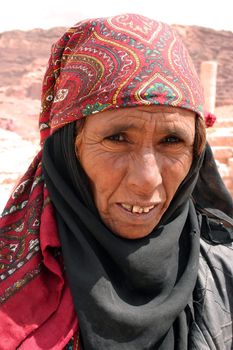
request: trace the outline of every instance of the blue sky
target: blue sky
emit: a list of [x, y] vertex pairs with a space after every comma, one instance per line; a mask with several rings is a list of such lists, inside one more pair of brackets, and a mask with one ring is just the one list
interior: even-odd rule
[[231, 7], [232, 0], [222, 0], [218, 1], [210, 0], [131, 0], [67, 0], [63, 1], [57, 0], [6, 0], [1, 4], [0, 23], [0, 33], [7, 30], [20, 29], [24, 30], [36, 28], [48, 28], [56, 26], [63, 26], [68, 27], [82, 19], [93, 17], [106, 16], [128, 12], [139, 13], [170, 24], [176, 24], [195, 25], [207, 27], [219, 30], [229, 30], [233, 32], [233, 17]]

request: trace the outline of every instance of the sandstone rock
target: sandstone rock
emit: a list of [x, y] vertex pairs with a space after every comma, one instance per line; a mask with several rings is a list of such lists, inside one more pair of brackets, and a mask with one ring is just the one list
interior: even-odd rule
[[228, 146], [213, 146], [212, 149], [213, 153], [215, 158], [222, 162], [227, 163], [228, 163], [229, 157], [230, 159], [233, 155], [233, 148]]
[[217, 124], [219, 121], [220, 123], [222, 119], [229, 120], [231, 122], [233, 119], [233, 104], [229, 105], [226, 105], [222, 104], [221, 106], [217, 106], [215, 110], [215, 113], [217, 117]]
[[217, 31], [212, 29], [195, 26], [180, 26], [176, 25], [174, 26], [183, 39], [189, 51], [198, 72], [200, 72], [201, 61], [218, 61], [217, 87], [216, 100], [217, 105], [221, 106], [229, 104], [233, 105], [233, 81], [232, 77], [233, 63], [233, 32], [229, 31]]
[[225, 164], [221, 163], [218, 161], [216, 161], [218, 168], [219, 171], [223, 179], [228, 179], [230, 176], [229, 167]]
[[231, 118], [227, 117], [229, 118], [223, 117], [225, 118], [218, 117], [216, 121], [215, 126], [217, 128], [232, 128], [233, 130], [233, 114], [232, 112], [232, 116]]
[[0, 143], [1, 147], [0, 158], [0, 212], [2, 211], [5, 204], [18, 178], [23, 175], [29, 166], [32, 160], [38, 151], [39, 147], [38, 143], [34, 143], [23, 139], [20, 136], [13, 132], [2, 129], [0, 129]]
[[4, 117], [0, 117], [0, 128], [2, 129], [9, 130], [13, 131], [14, 129], [14, 124], [12, 119], [10, 118]]
[[228, 162], [229, 170], [232, 181], [233, 184], [233, 157], [229, 159]]
[[10, 97], [0, 94], [0, 109], [1, 111], [0, 128], [2, 124], [3, 129], [4, 128], [15, 132], [25, 139], [30, 140], [37, 140], [39, 137], [38, 123], [38, 119], [40, 108], [40, 100], [33, 100], [25, 97], [20, 99], [15, 97]]
[[220, 146], [225, 145], [223, 146], [233, 147], [233, 130], [232, 130], [229, 128], [222, 128], [215, 131], [216, 132], [209, 133], [207, 137], [208, 141], [211, 146]]
[[[0, 34], [0, 58], [1, 62], [0, 79], [0, 86], [7, 87], [13, 87], [13, 90], [8, 90], [8, 97], [12, 91], [13, 96], [17, 96], [21, 97], [30, 96], [30, 89], [28, 90], [30, 84], [41, 82], [47, 63], [50, 52], [51, 46], [60, 36], [64, 32], [65, 28], [54, 28], [48, 30], [36, 29], [28, 31], [22, 31], [18, 30], [5, 32]], [[35, 95], [35, 88], [31, 97], [39, 99], [40, 97], [40, 92], [38, 88]], [[23, 96], [19, 96], [20, 90]]]

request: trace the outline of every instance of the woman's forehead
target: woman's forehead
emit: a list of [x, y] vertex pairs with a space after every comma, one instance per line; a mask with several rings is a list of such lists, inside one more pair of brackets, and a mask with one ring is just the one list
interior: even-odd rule
[[93, 120], [96, 119], [101, 120], [99, 119], [111, 121], [113, 122], [122, 119], [126, 119], [127, 117], [134, 118], [139, 118], [143, 116], [147, 118], [154, 115], [157, 119], [164, 116], [170, 119], [174, 118], [174, 119], [186, 117], [195, 117], [196, 113], [187, 109], [176, 107], [166, 106], [161, 105], [157, 106], [142, 106], [127, 108], [122, 108], [101, 112], [87, 117], [88, 121], [89, 119]]
[[95, 114], [95, 115], [87, 117], [86, 124], [92, 126], [93, 128], [100, 129], [104, 127], [104, 129], [111, 129], [111, 127], [118, 127], [130, 129], [135, 129], [139, 128], [146, 123], [156, 124], [159, 126], [163, 127], [164, 124], [168, 124], [172, 125], [181, 124], [185, 127], [189, 125], [191, 126], [194, 125], [195, 116], [196, 116], [195, 112], [180, 108], [165, 106], [141, 106], [139, 107], [123, 108], [115, 110], [111, 110]]

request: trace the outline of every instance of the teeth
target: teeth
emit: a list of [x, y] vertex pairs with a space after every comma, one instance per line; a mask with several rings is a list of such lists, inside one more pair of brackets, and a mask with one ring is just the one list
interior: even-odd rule
[[143, 208], [142, 208], [138, 206], [133, 206], [132, 211], [134, 213], [140, 213], [141, 209], [142, 209], [143, 212]]
[[132, 206], [127, 204], [122, 203], [122, 205], [121, 203], [122, 207], [131, 212], [132, 210]]
[[132, 205], [121, 203], [123, 204], [121, 204], [123, 208], [133, 213], [137, 213], [141, 214], [143, 213], [147, 213], [152, 209], [154, 208], [154, 205], [148, 207], [144, 207], [136, 206], [137, 205], [131, 206]]

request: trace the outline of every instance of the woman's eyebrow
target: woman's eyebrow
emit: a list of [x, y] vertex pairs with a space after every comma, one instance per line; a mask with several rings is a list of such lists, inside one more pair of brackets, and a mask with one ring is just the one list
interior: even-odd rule
[[[186, 137], [190, 137], [192, 134], [191, 129], [189, 132], [189, 129], [186, 124], [185, 127], [181, 124], [177, 124], [173, 122], [168, 122], [166, 123], [160, 123], [159, 122], [154, 131], [158, 134], [163, 134], [161, 135], [171, 134], [179, 136], [184, 138]], [[115, 134], [128, 131], [138, 131], [143, 132], [142, 130], [144, 123], [143, 123], [132, 121], [128, 122], [120, 121], [117, 124], [111, 123], [105, 126], [104, 129], [104, 134]]]
[[188, 127], [183, 127], [179, 125], [177, 125], [171, 124], [173, 125], [168, 125], [160, 126], [162, 127], [157, 129], [157, 130], [159, 134], [171, 134], [176, 136], [176, 135], [184, 138], [192, 136], [193, 132], [192, 134], [191, 129], [190, 132]]
[[130, 130], [138, 130], [142, 128], [138, 125], [132, 122], [133, 123], [126, 123], [122, 122], [122, 123], [114, 125], [107, 125], [104, 130], [105, 133], [109, 133], [116, 134], [120, 132], [124, 132]]

